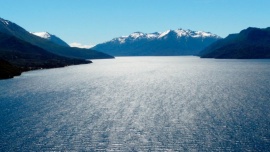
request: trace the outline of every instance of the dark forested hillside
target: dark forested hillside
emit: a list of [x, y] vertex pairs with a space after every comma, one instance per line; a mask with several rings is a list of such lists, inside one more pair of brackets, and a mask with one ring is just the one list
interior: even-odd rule
[[87, 61], [82, 59], [75, 59], [59, 56], [33, 45], [29, 43], [19, 39], [13, 36], [8, 35], [0, 32], [0, 48], [1, 70], [1, 77], [5, 78], [8, 72], [8, 77], [11, 77], [19, 74], [20, 72], [25, 71], [36, 69], [48, 68], [63, 67], [68, 65], [72, 65], [81, 64], [91, 63], [91, 61]]
[[214, 43], [205, 49], [201, 52], [200, 51], [200, 56], [203, 58], [226, 58], [231, 59], [229, 58], [238, 59], [255, 59], [266, 58], [270, 58], [270, 29], [269, 27], [264, 29], [256, 28], [248, 28], [244, 30], [237, 34], [232, 34], [225, 38]]

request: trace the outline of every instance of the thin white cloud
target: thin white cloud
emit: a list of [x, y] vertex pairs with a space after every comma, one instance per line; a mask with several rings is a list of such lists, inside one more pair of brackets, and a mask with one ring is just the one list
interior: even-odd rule
[[74, 42], [69, 44], [71, 47], [84, 48], [88, 48], [86, 49], [94, 47], [96, 45], [85, 45], [77, 42]]

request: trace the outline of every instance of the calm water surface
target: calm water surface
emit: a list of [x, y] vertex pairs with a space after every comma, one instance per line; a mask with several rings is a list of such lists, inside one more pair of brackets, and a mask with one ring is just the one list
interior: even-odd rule
[[266, 151], [270, 149], [270, 60], [225, 60], [203, 59], [195, 57], [120, 57], [113, 60], [94, 60], [93, 64], [46, 70], [27, 72], [21, 76], [8, 80], [0, 80], [0, 151], [125, 151]]

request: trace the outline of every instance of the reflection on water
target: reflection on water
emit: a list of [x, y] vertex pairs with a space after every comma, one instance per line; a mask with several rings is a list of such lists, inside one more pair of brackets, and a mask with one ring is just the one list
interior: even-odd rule
[[46, 70], [28, 72], [14, 79], [0, 81], [0, 151], [56, 151], [60, 150], [93, 151], [197, 151], [251, 151], [258, 150], [267, 151], [270, 146], [270, 60], [224, 60], [202, 59], [195, 57], [120, 57], [113, 60], [94, 60], [93, 64]]

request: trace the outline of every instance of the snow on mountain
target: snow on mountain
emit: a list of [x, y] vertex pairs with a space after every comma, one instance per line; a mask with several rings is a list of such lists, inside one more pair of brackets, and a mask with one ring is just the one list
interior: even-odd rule
[[143, 37], [145, 34], [141, 32], [137, 32], [133, 33], [129, 36], [135, 39], [141, 37]]
[[62, 46], [69, 47], [69, 45], [61, 39], [58, 37], [47, 32], [29, 32], [34, 35], [35, 35], [44, 39], [46, 39], [54, 43]]
[[148, 39], [152, 39], [156, 38], [161, 34], [157, 32], [153, 33], [146, 34], [146, 36]]
[[[140, 39], [152, 39], [150, 40], [157, 39], [161, 39], [161, 38], [166, 36], [171, 33], [177, 35], [178, 38], [184, 37], [201, 38], [209, 38], [207, 37], [221, 38], [217, 35], [213, 34], [209, 32], [199, 31], [186, 30], [182, 29], [179, 29], [175, 30], [168, 30], [164, 32], [146, 33], [139, 32], [135, 32], [131, 34], [128, 36], [123, 36], [116, 38], [115, 37], [112, 41], [116, 42], [117, 40], [121, 44], [125, 43], [128, 40], [132, 40], [134, 41]], [[104, 43], [111, 42], [109, 41], [108, 41]]]
[[50, 34], [47, 32], [30, 32], [30, 33], [45, 39], [50, 39], [51, 38], [51, 34]]
[[7, 20], [1, 19], [0, 17], [0, 21], [5, 25], [9, 25], [9, 21]]
[[180, 28], [176, 30], [168, 30], [164, 32], [147, 33], [139, 32], [135, 32], [127, 36], [122, 36], [100, 44], [96, 45], [93, 49], [113, 55], [117, 56], [136, 55], [195, 55], [205, 47], [217, 40], [221, 38], [217, 35], [213, 34], [209, 32], [199, 31], [185, 30]]
[[160, 38], [166, 36], [167, 34], [171, 32], [171, 30], [167, 30], [167, 31], [160, 33], [161, 34], [157, 37]]
[[115, 42], [119, 42], [121, 44], [125, 43], [127, 41], [133, 41], [141, 39], [153, 39], [157, 38], [160, 34], [161, 33], [145, 33], [139, 32], [135, 32], [133, 33], [128, 36], [123, 36], [116, 38], [115, 38], [110, 41]]

